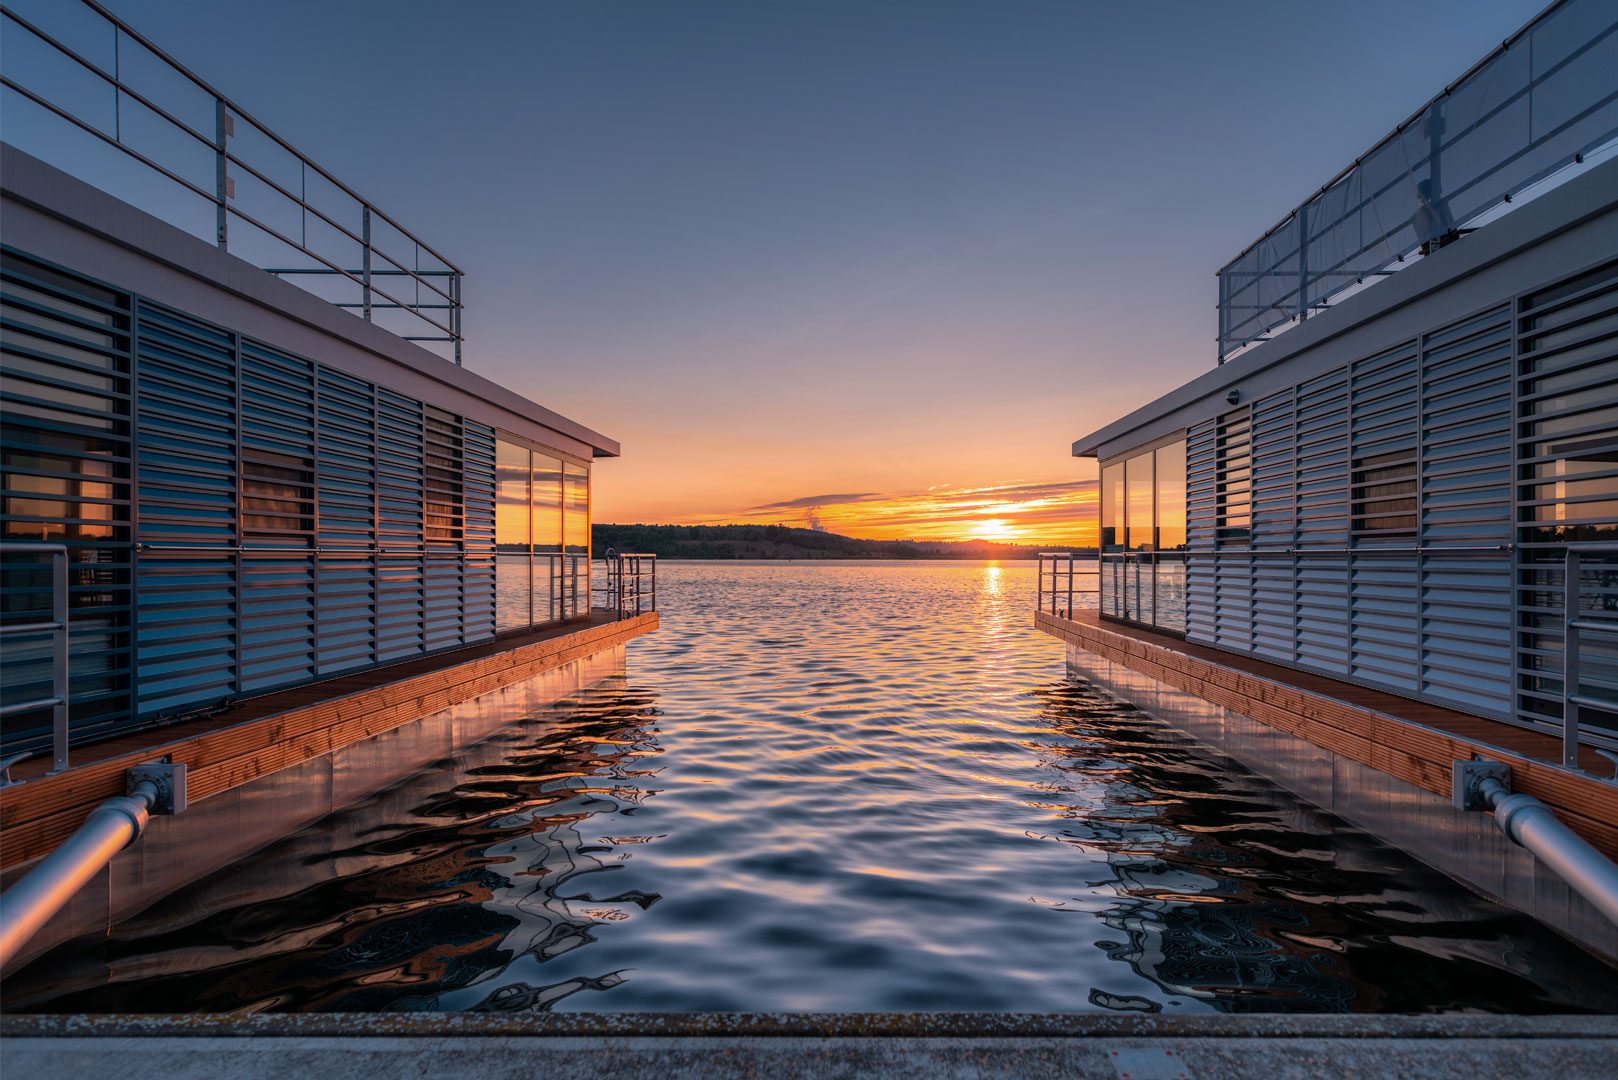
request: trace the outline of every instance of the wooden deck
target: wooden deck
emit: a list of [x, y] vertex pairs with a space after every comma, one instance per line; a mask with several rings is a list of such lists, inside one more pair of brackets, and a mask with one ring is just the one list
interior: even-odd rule
[[187, 766], [189, 799], [199, 800], [387, 731], [427, 715], [613, 647], [658, 627], [656, 612], [620, 621], [599, 614], [563, 625], [254, 697], [203, 718], [146, 730], [73, 751], [73, 767], [61, 774], [45, 774], [50, 762], [43, 756], [20, 763], [11, 773], [20, 782], [0, 790], [0, 870], [43, 855], [67, 837], [96, 803], [123, 792], [126, 768], [164, 755]]
[[1036, 611], [1036, 628], [1111, 661], [1446, 798], [1451, 794], [1451, 762], [1480, 755], [1511, 765], [1513, 789], [1541, 798], [1574, 830], [1609, 856], [1618, 859], [1618, 785], [1612, 782], [1614, 763], [1586, 747], [1580, 757], [1584, 774], [1561, 767], [1561, 742], [1555, 736], [1193, 643], [1175, 637], [1102, 620], [1096, 611], [1079, 611], [1071, 620]]

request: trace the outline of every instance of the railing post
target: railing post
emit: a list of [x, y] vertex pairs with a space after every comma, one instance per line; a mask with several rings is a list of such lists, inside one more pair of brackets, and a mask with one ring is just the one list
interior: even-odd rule
[[216, 111], [216, 241], [219, 249], [228, 251], [228, 219], [227, 202], [230, 193], [227, 165], [227, 139], [231, 125], [227, 108], [223, 99], [215, 98]]
[[[372, 289], [371, 285], [372, 271], [371, 212], [370, 205], [362, 205], [362, 313], [365, 321], [372, 321]], [[457, 363], [459, 358], [457, 353]]]
[[53, 695], [56, 699], [53, 709], [53, 772], [63, 772], [69, 768], [69, 702], [70, 680], [69, 645], [69, 582], [68, 553], [64, 550], [52, 552], [53, 602], [53, 620], [58, 626], [53, 632]]
[[1073, 553], [1069, 552], [1067, 556], [1067, 606], [1065, 617], [1071, 621], [1073, 610], [1074, 574], [1075, 574]]
[[452, 302], [450, 313], [453, 342], [454, 361], [459, 367], [462, 363], [462, 343], [461, 320], [462, 309], [461, 294], [461, 282], [462, 276], [458, 271], [451, 275], [449, 282]]
[[1580, 632], [1575, 623], [1579, 616], [1579, 591], [1580, 557], [1578, 550], [1570, 546], [1566, 552], [1564, 570], [1563, 716], [1563, 764], [1570, 768], [1579, 768], [1580, 715], [1576, 699], [1580, 691]]

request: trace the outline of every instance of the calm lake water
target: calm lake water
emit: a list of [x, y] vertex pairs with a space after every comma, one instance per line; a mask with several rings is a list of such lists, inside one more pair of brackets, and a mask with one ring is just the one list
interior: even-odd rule
[[[479, 1009], [663, 1010], [1364, 1011], [1618, 1011], [1618, 974], [1530, 920], [1499, 907], [1065, 674], [1060, 645], [1030, 628], [1035, 569], [1026, 564], [669, 564], [659, 572], [663, 629], [630, 645], [627, 681], [617, 679], [200, 883], [162, 905], [164, 914], [61, 949], [8, 986], [8, 1008], [90, 1011]], [[44, 971], [53, 969], [84, 989], [53, 987]]]

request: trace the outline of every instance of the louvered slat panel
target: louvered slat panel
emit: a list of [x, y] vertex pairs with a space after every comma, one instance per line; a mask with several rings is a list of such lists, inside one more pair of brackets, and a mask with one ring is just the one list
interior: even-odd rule
[[[150, 302], [139, 307], [137, 371], [138, 396], [137, 475], [140, 506], [138, 541], [149, 548], [139, 555], [139, 608], [137, 624], [138, 710], [143, 717], [178, 711], [226, 698], [237, 691], [238, 600], [237, 559], [221, 548], [240, 544], [237, 457], [238, 382], [235, 335]], [[178, 554], [174, 548], [197, 547], [196, 555]]]
[[[1509, 306], [1503, 306], [1423, 337], [1421, 504], [1421, 545], [1429, 550], [1421, 559], [1421, 692], [1488, 716], [1508, 717], [1511, 709], [1511, 613], [1500, 597], [1510, 594], [1511, 554], [1504, 548], [1511, 540], [1511, 331]], [[1445, 547], [1484, 547], [1501, 544], [1500, 553], [1473, 552], [1444, 554]]]
[[1211, 557], [1216, 529], [1216, 422], [1211, 419], [1187, 429], [1187, 511], [1188, 549], [1186, 570], [1187, 638], [1213, 645], [1215, 634], [1215, 563]]
[[[1346, 369], [1339, 369], [1297, 385], [1295, 413], [1297, 544], [1300, 548], [1328, 549], [1346, 547], [1348, 540], [1348, 410]], [[1348, 574], [1346, 562], [1340, 558], [1305, 556], [1298, 559], [1296, 656], [1298, 663], [1326, 674], [1341, 675], [1348, 672]]]

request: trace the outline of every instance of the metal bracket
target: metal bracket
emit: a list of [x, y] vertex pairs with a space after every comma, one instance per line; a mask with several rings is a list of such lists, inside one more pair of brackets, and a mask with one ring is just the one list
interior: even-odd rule
[[136, 785], [142, 782], [151, 782], [158, 788], [158, 796], [149, 811], [154, 814], [171, 815], [183, 812], [187, 806], [187, 765], [160, 760], [145, 763], [129, 768], [126, 773], [126, 794], [132, 792]]
[[1456, 808], [1466, 811], [1488, 811], [1494, 809], [1478, 789], [1485, 779], [1496, 779], [1509, 792], [1511, 787], [1511, 768], [1506, 764], [1488, 760], [1457, 760], [1452, 763], [1452, 799]]

